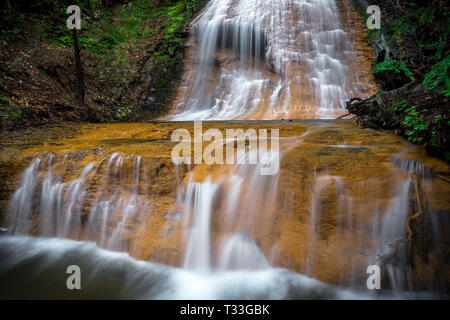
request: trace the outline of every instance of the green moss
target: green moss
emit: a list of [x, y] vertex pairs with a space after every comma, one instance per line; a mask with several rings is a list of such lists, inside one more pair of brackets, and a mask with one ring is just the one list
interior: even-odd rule
[[[187, 35], [184, 31], [184, 27], [202, 7], [204, 0], [183, 0], [181, 1], [164, 1], [170, 5], [161, 7], [154, 13], [153, 17], [165, 17], [165, 24], [164, 39], [155, 50], [154, 55], [155, 58], [152, 70], [156, 81], [153, 84], [155, 103], [157, 105], [164, 104], [169, 94], [174, 81], [181, 70], [181, 66], [184, 59], [184, 45]], [[153, 106], [146, 106], [152, 109], [157, 109]]]

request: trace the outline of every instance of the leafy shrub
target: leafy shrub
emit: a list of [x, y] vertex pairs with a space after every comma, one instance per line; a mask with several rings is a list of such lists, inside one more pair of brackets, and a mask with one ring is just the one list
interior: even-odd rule
[[125, 106], [123, 106], [118, 109], [116, 113], [116, 118], [119, 120], [121, 120], [125, 118], [131, 114], [131, 109], [129, 107]]

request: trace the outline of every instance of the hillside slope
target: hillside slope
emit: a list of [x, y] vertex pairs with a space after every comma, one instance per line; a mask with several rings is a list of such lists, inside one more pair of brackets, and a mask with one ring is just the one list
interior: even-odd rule
[[85, 106], [76, 106], [74, 97], [75, 77], [73, 42], [70, 30], [65, 25], [69, 15], [65, 12], [72, 1], [54, 1], [46, 0], [32, 3], [21, 0], [1, 0], [0, 5], [3, 15], [0, 25], [0, 125], [2, 129], [11, 129], [57, 122], [61, 120], [99, 122], [121, 121], [141, 119], [143, 115], [152, 118], [163, 112], [173, 87], [178, 78], [184, 56], [184, 44], [187, 37], [187, 25], [204, 4], [204, 0], [137, 0], [131, 1], [109, 0], [90, 0], [80, 1], [82, 25], [79, 35], [86, 90]]

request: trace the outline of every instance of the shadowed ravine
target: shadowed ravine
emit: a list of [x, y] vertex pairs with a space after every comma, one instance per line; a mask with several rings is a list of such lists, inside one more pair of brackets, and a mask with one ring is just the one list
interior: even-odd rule
[[[446, 176], [450, 172], [448, 163], [426, 155], [424, 150], [389, 132], [358, 128], [352, 120], [320, 120], [344, 114], [342, 103], [352, 96], [368, 96], [375, 89], [368, 70], [373, 57], [363, 39], [365, 30], [350, 2], [325, 0], [296, 1], [286, 0], [212, 0], [192, 25], [189, 54], [183, 78], [167, 121], [142, 123], [88, 124], [65, 123], [7, 135], [1, 140], [0, 163], [3, 173], [1, 187], [0, 283], [0, 298], [253, 299], [442, 298], [450, 285], [450, 273], [448, 260], [450, 189]], [[170, 154], [177, 143], [170, 139], [175, 129], [186, 129], [194, 137], [194, 120], [203, 119], [202, 132], [212, 128], [224, 133], [228, 129], [279, 129], [279, 150], [259, 151], [258, 157], [280, 158], [279, 171], [272, 175], [261, 175], [262, 164], [174, 164]], [[65, 267], [74, 264], [82, 268], [84, 289], [78, 292], [67, 292]], [[383, 269], [382, 291], [376, 292], [366, 289], [367, 266], [377, 264]], [[236, 158], [249, 159], [255, 155], [247, 149]], [[199, 151], [210, 147], [204, 142]]]

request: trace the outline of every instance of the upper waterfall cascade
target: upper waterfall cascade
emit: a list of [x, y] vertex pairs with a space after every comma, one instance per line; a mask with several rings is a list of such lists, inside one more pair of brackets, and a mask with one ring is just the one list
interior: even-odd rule
[[332, 118], [345, 113], [343, 106], [346, 99], [356, 96], [366, 96], [373, 84], [367, 81], [362, 81], [361, 58], [353, 48], [352, 40], [344, 29], [343, 24], [350, 16], [351, 7], [346, 1], [337, 4], [335, 0], [212, 0], [191, 26], [190, 57], [185, 65], [184, 80], [179, 89], [174, 109], [168, 119], [174, 120], [217, 119], [270, 119], [293, 118]]

